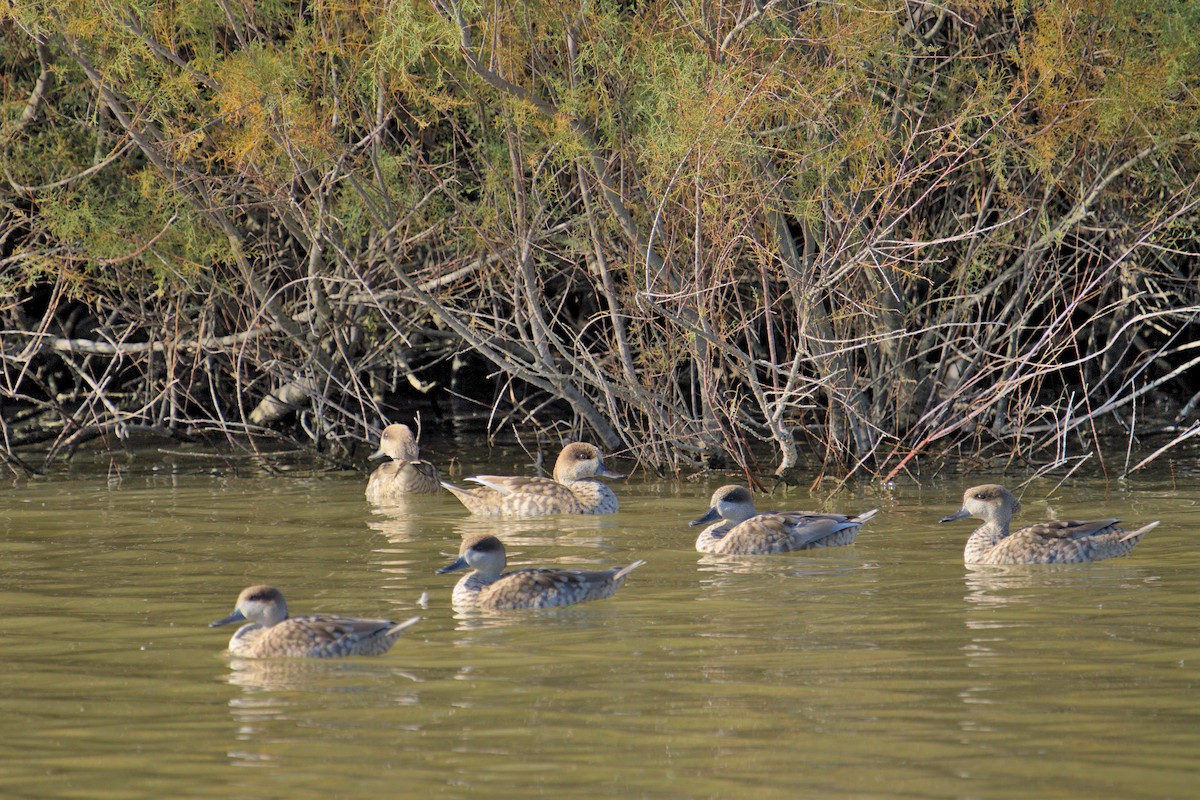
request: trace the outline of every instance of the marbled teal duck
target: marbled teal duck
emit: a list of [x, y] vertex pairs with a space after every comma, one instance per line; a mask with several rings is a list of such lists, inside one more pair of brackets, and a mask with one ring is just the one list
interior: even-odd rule
[[718, 520], [722, 521], [708, 527], [696, 539], [696, 550], [707, 553], [730, 555], [768, 554], [845, 545], [853, 542], [861, 525], [875, 516], [879, 510], [873, 509], [855, 517], [837, 514], [804, 511], [790, 512], [757, 512], [752, 495], [747, 488], [737, 485], [726, 485], [717, 489], [711, 499], [709, 512], [691, 523], [693, 527]]
[[366, 496], [369, 502], [380, 503], [411, 494], [434, 494], [440, 491], [440, 477], [437, 469], [432, 463], [420, 459], [417, 441], [410, 428], [402, 424], [391, 424], [382, 431], [379, 449], [369, 457], [374, 460], [386, 456], [391, 459], [377, 467], [370, 476], [366, 489]]
[[1021, 511], [1020, 503], [1009, 490], [997, 484], [985, 484], [968, 489], [964, 495], [963, 506], [959, 511], [940, 520], [944, 523], [970, 516], [984, 520], [984, 524], [974, 531], [967, 541], [964, 552], [964, 563], [994, 565], [1075, 563], [1101, 560], [1125, 555], [1133, 549], [1144, 534], [1159, 524], [1156, 520], [1130, 533], [1116, 526], [1118, 519], [1083, 521], [1060, 520], [1034, 523], [1010, 533], [1012, 515]]
[[478, 608], [488, 610], [509, 610], [543, 608], [606, 598], [614, 594], [628, 574], [646, 562], [640, 560], [621, 568], [595, 571], [537, 568], [523, 569], [505, 573], [506, 557], [504, 545], [494, 535], [478, 534], [463, 538], [458, 559], [439, 570], [438, 575], [471, 567], [474, 571], [460, 580], [455, 587], [451, 601], [456, 608]]
[[572, 443], [563, 448], [555, 464], [553, 479], [538, 477], [514, 477], [482, 475], [468, 479], [483, 485], [479, 488], [462, 488], [446, 482], [441, 483], [475, 515], [502, 517], [532, 517], [554, 514], [609, 514], [618, 511], [618, 500], [612, 489], [593, 477], [621, 478], [625, 476], [605, 468], [601, 451], [590, 443]]
[[235, 632], [229, 643], [230, 655], [247, 658], [298, 657], [320, 658], [356, 655], [380, 655], [387, 652], [402, 632], [419, 621], [420, 617], [414, 617], [402, 622], [321, 615], [290, 617], [283, 595], [277, 588], [264, 585], [248, 587], [240, 593], [234, 610], [230, 615], [209, 624], [214, 627], [240, 621], [250, 621]]

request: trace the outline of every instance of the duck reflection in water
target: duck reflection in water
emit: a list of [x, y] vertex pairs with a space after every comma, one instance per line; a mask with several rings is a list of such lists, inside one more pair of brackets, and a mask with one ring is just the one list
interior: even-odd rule
[[[371, 688], [385, 681], [390, 689], [396, 688], [395, 680], [402, 679], [415, 683], [422, 682], [415, 674], [395, 665], [393, 660], [282, 658], [267, 659], [234, 657], [229, 660], [229, 671], [223, 678], [228, 684], [245, 689], [246, 693], [291, 691], [301, 689], [324, 690], [334, 683], [339, 691], [345, 691], [349, 685], [361, 685], [365, 692], [374, 692], [375, 703], [379, 703], [379, 692]], [[231, 700], [231, 704], [248, 718], [256, 716], [255, 710], [277, 710], [281, 713], [293, 704], [287, 702], [251, 701], [244, 696]], [[398, 692], [395, 700], [395, 704], [406, 704], [412, 701], [411, 693]]]
[[498, 537], [509, 546], [530, 547], [544, 547], [560, 545], [566, 539], [573, 547], [598, 548], [603, 547], [613, 539], [612, 535], [620, 530], [618, 522], [610, 517], [595, 515], [563, 515], [550, 519], [546, 517], [497, 519], [470, 515], [460, 516], [454, 522], [452, 527], [460, 542], [468, 538], [489, 535]]

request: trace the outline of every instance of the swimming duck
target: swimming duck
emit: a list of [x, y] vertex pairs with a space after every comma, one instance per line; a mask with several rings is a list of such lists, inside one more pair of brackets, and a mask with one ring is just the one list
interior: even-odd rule
[[602, 452], [590, 443], [572, 443], [563, 448], [555, 464], [553, 479], [538, 477], [513, 477], [482, 475], [468, 479], [483, 485], [479, 488], [462, 488], [446, 482], [441, 484], [457, 497], [474, 515], [501, 517], [530, 517], [554, 514], [609, 514], [618, 511], [618, 499], [610, 488], [592, 477], [623, 478], [622, 474], [609, 470], [604, 466]]
[[374, 620], [322, 615], [290, 617], [283, 595], [275, 586], [258, 585], [245, 588], [239, 595], [234, 612], [210, 624], [210, 628], [240, 621], [250, 621], [235, 632], [228, 645], [231, 655], [245, 658], [300, 657], [322, 658], [355, 655], [380, 655], [387, 652], [402, 632], [419, 621], [420, 617], [414, 617], [398, 624], [389, 620]]
[[974, 531], [968, 540], [964, 552], [964, 563], [993, 565], [1074, 563], [1101, 560], [1125, 555], [1133, 549], [1144, 534], [1159, 524], [1157, 520], [1129, 533], [1116, 526], [1117, 519], [1082, 521], [1061, 520], [1034, 523], [1011, 533], [1009, 529], [1012, 516], [1021, 510], [1020, 503], [1009, 490], [997, 484], [985, 484], [966, 490], [961, 510], [939, 520], [944, 523], [970, 516], [984, 519], [984, 524]]
[[739, 485], [726, 485], [717, 489], [712, 496], [709, 512], [689, 524], [697, 526], [719, 519], [724, 520], [705, 529], [696, 539], [696, 549], [701, 552], [730, 555], [767, 554], [845, 545], [853, 542], [861, 525], [875, 516], [879, 510], [873, 509], [855, 517], [807, 511], [757, 513], [751, 491]]
[[403, 424], [391, 424], [382, 431], [379, 449], [369, 457], [375, 459], [387, 456], [391, 459], [377, 467], [370, 476], [366, 489], [366, 496], [369, 502], [379, 503], [410, 494], [433, 494], [440, 491], [440, 477], [437, 469], [432, 463], [420, 459], [417, 441], [410, 428]]
[[456, 608], [477, 608], [489, 610], [512, 610], [562, 606], [585, 601], [607, 598], [615, 593], [628, 574], [645, 563], [642, 559], [624, 567], [597, 571], [537, 568], [524, 569], [502, 574], [506, 564], [505, 546], [493, 535], [477, 534], [463, 538], [458, 559], [437, 571], [441, 574], [469, 568], [475, 570], [460, 580], [455, 587], [451, 601]]

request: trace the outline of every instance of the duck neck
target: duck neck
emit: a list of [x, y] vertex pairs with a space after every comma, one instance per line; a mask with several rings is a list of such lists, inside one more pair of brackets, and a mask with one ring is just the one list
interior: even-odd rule
[[572, 492], [578, 496], [592, 496], [605, 497], [609, 495], [616, 496], [607, 485], [600, 481], [592, 479], [578, 479], [570, 482], [568, 485]]
[[240, 627], [231, 637], [229, 648], [232, 652], [240, 646], [245, 647], [247, 643], [256, 639], [269, 628], [253, 621]]
[[459, 585], [468, 591], [477, 592], [494, 582], [501, 576], [499, 572], [493, 574], [475, 570], [461, 579]]
[[712, 525], [704, 529], [698, 536], [696, 542], [696, 549], [702, 552], [708, 552], [734, 527], [731, 523], [726, 521]]
[[580, 506], [579, 510], [585, 513], [612, 513], [616, 511], [618, 506], [618, 500], [612, 489], [602, 482], [594, 479], [581, 479], [570, 484], [568, 488]]
[[978, 561], [982, 555], [994, 547], [1009, 534], [1008, 526], [996, 520], [992, 520], [975, 530], [969, 538], [965, 546], [964, 557], [965, 561], [969, 563]]

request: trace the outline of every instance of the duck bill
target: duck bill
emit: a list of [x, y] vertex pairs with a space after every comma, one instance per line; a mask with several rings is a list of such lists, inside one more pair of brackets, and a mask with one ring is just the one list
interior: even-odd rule
[[939, 520], [940, 523], [945, 523], [961, 519], [970, 516], [970, 513], [967, 509], [963, 508], [958, 511], [948, 516], [944, 517]]
[[369, 460], [376, 460], [385, 456], [386, 454], [381, 446], [380, 448], [373, 453], [369, 457], [368, 455]]
[[464, 557], [461, 556], [453, 562], [437, 570], [436, 574], [444, 574], [464, 569], [469, 566]]
[[599, 471], [595, 474], [600, 477], [604, 477], [612, 479], [617, 479], [626, 478], [625, 474], [616, 472], [602, 466]]
[[232, 623], [246, 620], [246, 618], [239, 609], [235, 609], [232, 613], [225, 617], [209, 624], [209, 627], [216, 627], [226, 625]]
[[720, 514], [716, 508], [710, 508], [706, 514], [699, 518], [690, 522], [689, 525], [693, 527], [714, 521], [720, 518]]

